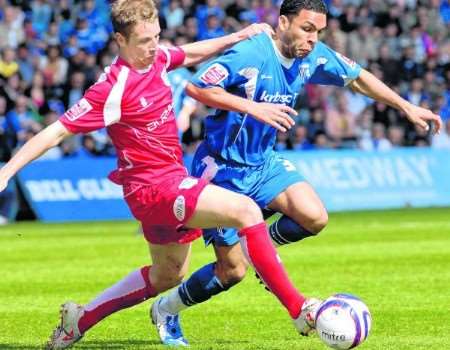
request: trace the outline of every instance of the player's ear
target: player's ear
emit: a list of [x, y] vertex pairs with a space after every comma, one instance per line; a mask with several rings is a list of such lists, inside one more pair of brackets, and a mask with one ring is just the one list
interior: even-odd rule
[[125, 45], [127, 41], [125, 37], [120, 33], [119, 32], [115, 32], [114, 35], [116, 41], [119, 46], [123, 46]]
[[280, 16], [279, 17], [279, 24], [278, 24], [281, 31], [285, 31], [289, 28], [290, 22], [289, 18], [287, 16], [283, 15], [282, 15]]

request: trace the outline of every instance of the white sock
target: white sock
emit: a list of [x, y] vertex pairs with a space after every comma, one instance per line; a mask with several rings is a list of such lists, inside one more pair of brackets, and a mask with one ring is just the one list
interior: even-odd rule
[[160, 304], [159, 302], [159, 309], [163, 312], [173, 315], [177, 314], [181, 311], [189, 307], [189, 306], [185, 305], [182, 301], [178, 291], [178, 288], [174, 288], [167, 296], [162, 297]]
[[92, 300], [87, 304], [83, 306], [86, 311], [91, 311], [103, 305], [115, 300], [127, 300], [127, 298], [131, 298], [137, 292], [146, 290], [146, 283], [142, 275], [141, 269], [134, 271], [121, 280], [98, 295]]

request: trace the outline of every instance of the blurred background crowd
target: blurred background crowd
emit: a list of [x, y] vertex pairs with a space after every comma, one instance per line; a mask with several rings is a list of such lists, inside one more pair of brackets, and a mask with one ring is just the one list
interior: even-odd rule
[[[328, 28], [321, 39], [331, 47], [361, 64], [411, 102], [431, 109], [441, 115], [446, 124], [445, 130], [437, 137], [409, 126], [402, 114], [387, 106], [373, 101], [346, 89], [309, 85], [301, 94], [296, 107], [298, 114], [296, 127], [288, 133], [279, 134], [276, 146], [278, 150], [346, 149], [385, 150], [402, 146], [427, 146], [450, 149], [450, 1], [442, 0], [418, 1], [414, 0], [328, 0], [329, 13]], [[111, 37], [112, 29], [108, 13], [108, 0], [42, 0], [26, 1], [0, 0], [0, 161], [6, 161], [17, 148], [45, 126], [53, 122], [82, 96], [85, 89], [95, 82], [105, 67], [111, 63], [119, 50]], [[161, 42], [177, 45], [199, 40], [217, 37], [235, 31], [251, 23], [263, 21], [275, 26], [277, 22], [279, 1], [273, 0], [200, 1], [186, 0], [160, 0], [158, 5], [162, 30]], [[178, 124], [186, 154], [192, 153], [202, 136], [202, 121], [208, 112], [204, 107], [184, 95], [184, 85], [195, 70], [181, 69], [171, 73]], [[45, 154], [42, 159], [58, 159], [64, 157], [92, 157], [113, 155], [114, 151], [105, 132], [99, 131], [91, 134], [72, 138]]]

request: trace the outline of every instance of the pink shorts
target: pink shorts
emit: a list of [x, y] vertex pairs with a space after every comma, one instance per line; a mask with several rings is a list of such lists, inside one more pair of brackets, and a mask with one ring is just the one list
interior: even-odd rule
[[200, 193], [208, 183], [205, 180], [187, 176], [175, 176], [167, 179], [157, 185], [152, 185], [130, 184], [124, 185], [124, 193], [125, 199], [134, 217], [141, 222], [145, 238], [149, 242], [153, 244], [184, 243], [188, 243], [196, 239], [202, 235], [202, 229], [188, 229], [184, 226], [194, 213]]

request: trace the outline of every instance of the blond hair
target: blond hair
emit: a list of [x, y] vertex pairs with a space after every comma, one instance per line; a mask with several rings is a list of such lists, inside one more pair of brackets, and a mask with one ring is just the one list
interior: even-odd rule
[[158, 19], [158, 12], [153, 1], [154, 0], [115, 0], [111, 7], [111, 18], [114, 31], [119, 33], [128, 39], [133, 29], [137, 22], [142, 20], [152, 22]]

